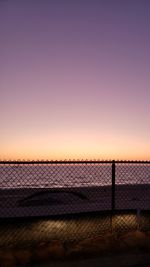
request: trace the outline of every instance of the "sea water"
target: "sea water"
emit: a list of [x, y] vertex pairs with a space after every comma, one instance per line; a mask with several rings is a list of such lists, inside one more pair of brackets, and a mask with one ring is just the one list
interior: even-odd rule
[[[107, 185], [111, 185], [112, 175], [112, 164], [100, 163], [94, 163], [90, 164], [86, 163], [76, 164], [34, 164], [18, 164], [0, 164], [0, 188], [20, 188], [25, 187], [36, 188], [34, 187], [40, 188], [71, 187], [102, 186]], [[116, 164], [116, 184], [150, 184], [150, 164], [146, 164], [140, 163], [132, 164], [125, 163], [127, 164]]]

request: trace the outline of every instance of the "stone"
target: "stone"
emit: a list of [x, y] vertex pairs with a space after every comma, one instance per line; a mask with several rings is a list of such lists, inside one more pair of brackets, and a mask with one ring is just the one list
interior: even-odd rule
[[8, 251], [1, 251], [0, 254], [0, 266], [3, 267], [16, 267], [16, 261], [14, 256], [11, 250], [6, 250]]
[[29, 249], [18, 249], [13, 252], [13, 253], [15, 257], [17, 264], [19, 264], [23, 265], [27, 264], [31, 261], [32, 253]]
[[106, 241], [105, 238], [101, 237], [97, 237], [95, 238], [89, 238], [78, 242], [74, 244], [68, 248], [67, 255], [69, 258], [82, 257], [94, 256], [96, 255], [105, 254], [107, 250], [107, 246], [108, 246]]
[[57, 240], [54, 240], [49, 243], [45, 244], [46, 243], [43, 243], [39, 245], [34, 249], [33, 256], [33, 261], [37, 261], [44, 262], [52, 260], [62, 259], [63, 258], [65, 254], [65, 250], [63, 245], [61, 241]]
[[65, 250], [64, 246], [62, 242], [58, 240], [54, 240], [48, 244], [47, 247], [49, 255], [52, 259], [62, 259], [65, 255]]
[[121, 240], [126, 244], [129, 249], [143, 248], [145, 246], [146, 242], [146, 237], [145, 233], [138, 231], [133, 231], [135, 232], [131, 232], [124, 234], [121, 238]]
[[33, 251], [32, 260], [35, 262], [45, 262], [49, 260], [49, 254], [48, 250], [47, 245], [42, 243], [42, 244], [37, 245], [34, 249]]

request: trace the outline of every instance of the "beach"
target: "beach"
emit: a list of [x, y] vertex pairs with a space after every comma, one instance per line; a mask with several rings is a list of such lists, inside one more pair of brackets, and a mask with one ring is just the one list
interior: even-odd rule
[[[111, 206], [112, 197], [111, 186], [88, 186], [86, 187], [73, 187], [51, 188], [22, 188], [4, 189], [0, 189], [0, 217], [3, 218], [11, 217], [42, 216], [48, 216], [68, 214], [81, 213], [103, 211], [111, 211], [112, 205]], [[126, 185], [116, 185], [115, 192], [115, 206], [116, 210], [150, 210], [150, 184], [141, 184], [137, 185], [133, 184], [128, 184]]]

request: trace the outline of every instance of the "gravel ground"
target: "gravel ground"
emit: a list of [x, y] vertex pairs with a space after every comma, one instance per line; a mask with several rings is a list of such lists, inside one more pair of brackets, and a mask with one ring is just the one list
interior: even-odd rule
[[0, 266], [4, 267], [55, 267], [53, 266], [60, 267], [60, 266], [65, 267], [70, 266], [74, 267], [87, 266], [85, 267], [94, 266], [107, 267], [116, 266], [121, 267], [146, 265], [146, 264], [150, 266], [150, 232], [132, 231], [121, 235], [116, 233], [110, 233], [106, 235], [96, 236], [92, 238], [89, 238], [71, 243], [66, 244], [58, 240], [54, 240], [49, 243], [40, 243], [33, 247], [19, 248], [0, 249]]

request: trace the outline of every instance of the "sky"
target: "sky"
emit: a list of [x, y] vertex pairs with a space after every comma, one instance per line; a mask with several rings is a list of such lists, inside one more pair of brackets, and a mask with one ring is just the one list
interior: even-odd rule
[[150, 44], [150, 0], [0, 0], [0, 142], [0, 160], [13, 159], [47, 159], [51, 160], [72, 159], [107, 159], [150, 160], [150, 54], [149, 50]]

